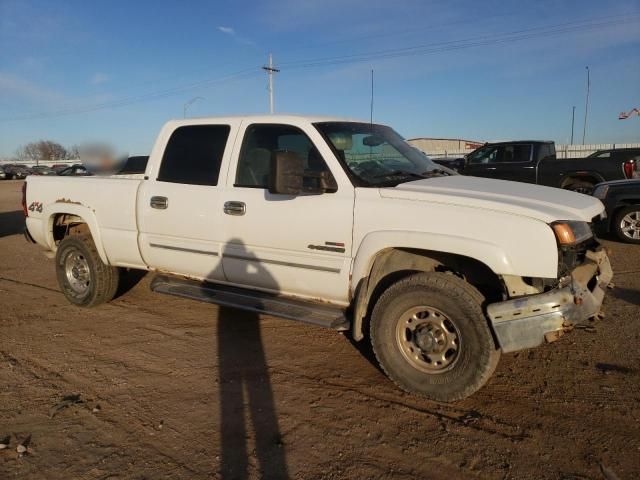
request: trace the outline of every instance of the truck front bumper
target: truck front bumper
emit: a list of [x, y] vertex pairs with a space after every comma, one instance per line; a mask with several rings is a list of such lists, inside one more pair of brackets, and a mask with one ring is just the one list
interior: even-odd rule
[[586, 251], [586, 261], [574, 269], [567, 284], [545, 293], [531, 295], [503, 302], [490, 304], [487, 308], [487, 313], [502, 352], [510, 352], [535, 347], [546, 341], [550, 342], [556, 340], [575, 325], [584, 322], [598, 314], [604, 298], [606, 288], [612, 279], [613, 274], [608, 257], [604, 249]]

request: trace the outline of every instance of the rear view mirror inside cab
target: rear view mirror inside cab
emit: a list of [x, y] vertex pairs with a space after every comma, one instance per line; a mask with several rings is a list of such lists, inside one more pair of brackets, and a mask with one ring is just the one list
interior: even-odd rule
[[376, 147], [381, 145], [384, 143], [384, 139], [378, 136], [374, 135], [370, 135], [365, 137], [364, 137], [362, 141], [364, 146], [372, 147]]

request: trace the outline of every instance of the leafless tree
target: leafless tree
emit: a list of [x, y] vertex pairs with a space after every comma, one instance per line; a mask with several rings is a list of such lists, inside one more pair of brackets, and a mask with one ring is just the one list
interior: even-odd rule
[[50, 140], [42, 140], [35, 142], [31, 142], [19, 148], [16, 153], [16, 157], [20, 160], [33, 161], [37, 162], [40, 160], [62, 160], [68, 157], [68, 151], [60, 144]]

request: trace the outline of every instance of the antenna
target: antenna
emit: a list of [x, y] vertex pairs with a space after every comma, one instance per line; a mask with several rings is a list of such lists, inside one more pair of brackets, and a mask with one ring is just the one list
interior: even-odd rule
[[374, 95], [374, 71], [372, 68], [371, 73], [371, 91], [370, 112], [370, 123], [372, 126], [373, 122], [373, 115]]
[[590, 73], [589, 66], [586, 66], [587, 84], [585, 106], [584, 122], [582, 143], [584, 146], [586, 137], [587, 123], [589, 105], [590, 83]]
[[270, 105], [270, 113], [273, 114], [274, 112], [274, 108], [273, 85], [273, 74], [281, 71], [273, 66], [272, 54], [269, 52], [269, 64], [261, 68], [266, 71], [268, 75], [268, 86]]

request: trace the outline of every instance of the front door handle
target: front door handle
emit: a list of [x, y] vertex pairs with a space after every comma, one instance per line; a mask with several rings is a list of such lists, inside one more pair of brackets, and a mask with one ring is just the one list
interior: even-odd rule
[[152, 196], [150, 200], [150, 206], [155, 209], [167, 209], [168, 207], [168, 199], [167, 197], [159, 196]]
[[224, 207], [223, 209], [225, 214], [237, 216], [245, 215], [246, 211], [246, 206], [244, 202], [236, 201], [228, 201], [224, 203]]

